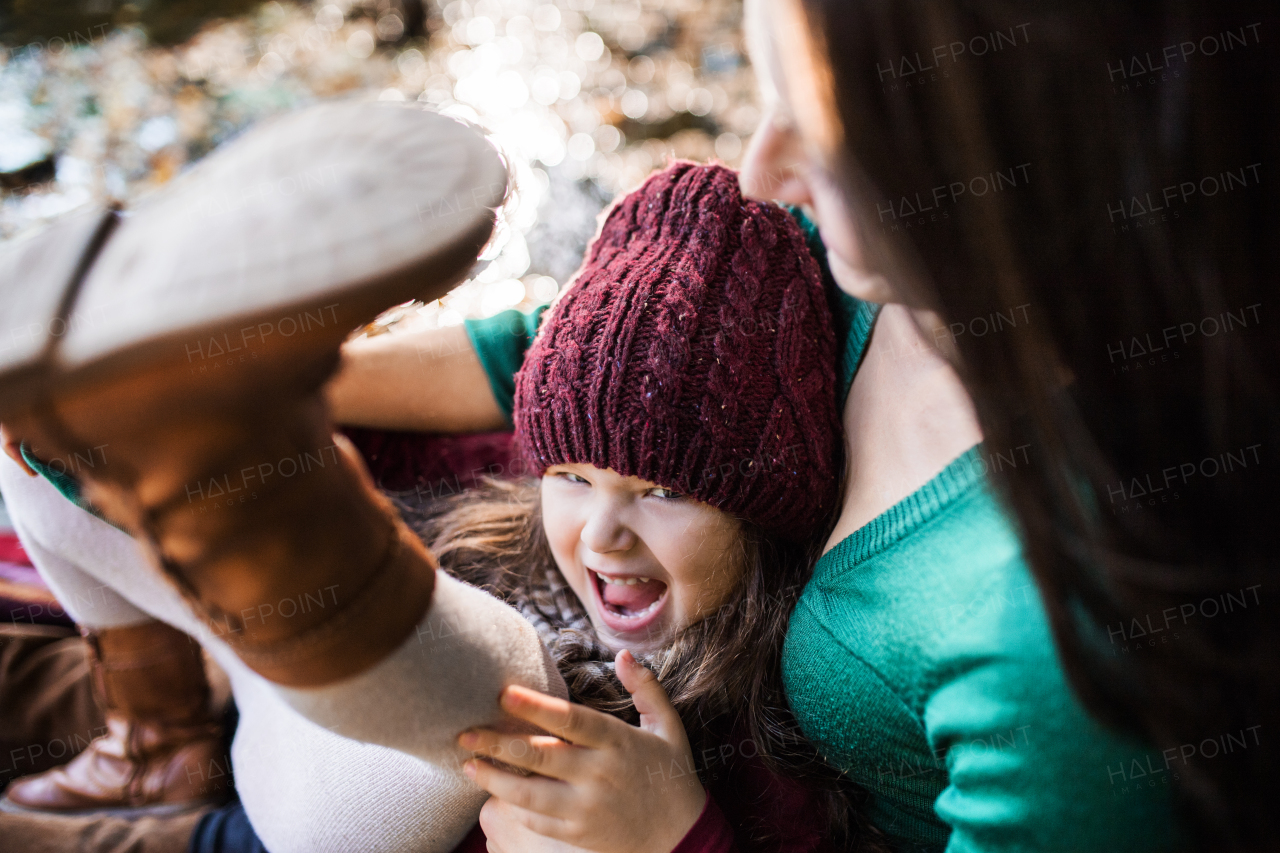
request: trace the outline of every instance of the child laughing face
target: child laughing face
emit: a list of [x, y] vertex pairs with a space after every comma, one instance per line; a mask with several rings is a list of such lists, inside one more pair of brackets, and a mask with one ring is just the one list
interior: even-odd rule
[[741, 522], [725, 512], [651, 482], [587, 464], [563, 464], [549, 467], [542, 480], [543, 525], [558, 568], [585, 608], [601, 640], [616, 651], [626, 648], [641, 653], [653, 652], [668, 643], [682, 629], [704, 618], [727, 599], [742, 575]]

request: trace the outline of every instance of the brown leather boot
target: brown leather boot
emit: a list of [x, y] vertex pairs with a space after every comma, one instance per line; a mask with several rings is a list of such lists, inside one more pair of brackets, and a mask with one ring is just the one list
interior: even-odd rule
[[12, 782], [0, 807], [63, 813], [110, 812], [117, 814], [171, 813], [193, 809], [223, 799], [228, 792], [228, 762], [223, 743], [221, 726], [210, 713], [210, 694], [200, 649], [186, 634], [154, 620], [140, 625], [83, 632], [93, 653], [94, 691], [105, 713], [107, 732], [66, 765]]
[[38, 773], [66, 763], [106, 731], [104, 713], [94, 694], [91, 659], [86, 642], [73, 628], [0, 623], [0, 790], [17, 778]]
[[[352, 447], [334, 434], [320, 388], [335, 369], [344, 336], [385, 308], [415, 296], [434, 299], [465, 275], [493, 227], [492, 210], [506, 187], [499, 159], [473, 132], [446, 118], [364, 104], [319, 107], [243, 137], [193, 170], [191, 177], [116, 226], [71, 222], [63, 231], [78, 256], [60, 315], [67, 333], [41, 351], [0, 353], [0, 421], [44, 459], [57, 458], [83, 482], [86, 495], [107, 517], [133, 533], [206, 621], [250, 667], [276, 683], [302, 687], [331, 683], [369, 668], [405, 641], [431, 602], [435, 563], [374, 487]], [[58, 241], [46, 237], [0, 252], [0, 323], [56, 310], [33, 296], [30, 282], [7, 304], [5, 268], [28, 269], [39, 279], [59, 272], [48, 260]], [[87, 447], [97, 451], [91, 464], [78, 464]]]

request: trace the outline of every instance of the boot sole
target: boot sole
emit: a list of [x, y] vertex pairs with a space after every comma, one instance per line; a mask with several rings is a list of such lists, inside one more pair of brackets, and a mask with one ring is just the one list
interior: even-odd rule
[[464, 277], [493, 231], [494, 211], [505, 195], [508, 174], [497, 152], [474, 130], [438, 114], [392, 104], [342, 103], [317, 106], [256, 126], [126, 213], [103, 208], [79, 211], [38, 232], [0, 246], [0, 420], [46, 398], [142, 370], [188, 370], [194, 375], [334, 351], [351, 331], [389, 307], [415, 298], [436, 299]]

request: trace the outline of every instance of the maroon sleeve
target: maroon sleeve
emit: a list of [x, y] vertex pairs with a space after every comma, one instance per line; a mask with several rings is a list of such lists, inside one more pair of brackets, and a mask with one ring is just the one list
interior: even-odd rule
[[713, 797], [708, 794], [702, 811], [697, 821], [671, 853], [736, 853], [737, 849], [732, 830], [726, 818]]
[[737, 759], [728, 763], [724, 772], [716, 772], [709, 787], [726, 826], [739, 828], [755, 837], [770, 839], [771, 848], [779, 853], [833, 853], [834, 846], [827, 837], [828, 819], [818, 792], [801, 779], [785, 777], [771, 772], [757, 754], [743, 755], [743, 744], [754, 744], [749, 738], [728, 745], [737, 748]]
[[463, 840], [453, 851], [453, 853], [487, 853], [487, 841], [485, 835], [478, 822]]

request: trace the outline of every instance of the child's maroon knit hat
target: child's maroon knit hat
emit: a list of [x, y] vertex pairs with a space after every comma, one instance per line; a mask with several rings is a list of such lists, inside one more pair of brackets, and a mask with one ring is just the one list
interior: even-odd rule
[[779, 206], [743, 198], [736, 172], [722, 166], [679, 162], [652, 177], [611, 209], [575, 281], [550, 311], [517, 376], [514, 417], [519, 448], [535, 474], [554, 464], [582, 463], [641, 478], [695, 498], [778, 535], [801, 541], [817, 533], [829, 520], [836, 502], [843, 448], [836, 402], [835, 337], [821, 274], [794, 219]]

